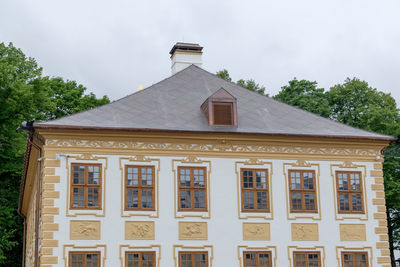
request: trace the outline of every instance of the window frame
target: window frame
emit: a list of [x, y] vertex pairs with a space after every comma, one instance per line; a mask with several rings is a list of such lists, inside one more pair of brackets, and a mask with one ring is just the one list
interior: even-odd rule
[[[309, 170], [301, 169], [289, 169], [288, 172], [288, 179], [289, 201], [290, 213], [319, 213], [318, 208], [318, 197], [316, 173], [314, 169], [307, 169]], [[304, 189], [304, 173], [306, 173], [307, 172], [312, 172], [313, 174], [313, 181], [314, 189], [312, 190], [308, 189]], [[293, 172], [300, 172], [301, 174], [300, 180], [301, 188], [302, 189], [292, 189], [291, 176], [292, 171]], [[306, 193], [314, 193], [315, 198], [314, 199], [314, 210], [306, 210], [305, 200], [304, 195]], [[292, 193], [300, 193], [301, 195], [301, 199], [302, 209], [300, 210], [294, 210], [292, 204], [293, 206], [292, 197]]]
[[[178, 212], [208, 212], [208, 186], [207, 167], [203, 166], [178, 166], [177, 171], [177, 181], [178, 187], [177, 186], [178, 193], [177, 191], [178, 205]], [[203, 170], [204, 178], [204, 187], [194, 187], [193, 185], [194, 181], [194, 177], [193, 170], [195, 169], [201, 169]], [[182, 169], [190, 169], [190, 182], [191, 186], [189, 187], [181, 187], [180, 180], [180, 170]], [[181, 190], [187, 190], [191, 192], [191, 208], [181, 208]], [[194, 205], [194, 193], [195, 191], [199, 191], [201, 190], [205, 192], [204, 197], [204, 208], [195, 208]]]
[[[241, 201], [241, 212], [268, 213], [270, 213], [271, 208], [270, 207], [270, 197], [269, 174], [269, 170], [268, 169], [248, 168], [240, 168], [240, 179]], [[244, 193], [245, 191], [254, 192], [264, 192], [264, 190], [267, 194], [266, 198], [267, 200], [267, 208], [265, 209], [256, 209], [258, 208], [250, 209], [245, 209], [244, 204]], [[255, 175], [253, 175], [253, 185], [255, 185], [255, 188], [249, 189], [245, 189], [243, 185], [244, 183], [243, 172], [245, 171], [253, 171], [254, 174], [257, 171], [264, 171], [266, 175], [266, 188], [264, 189], [257, 189], [256, 184]], [[255, 206], [256, 208], [257, 201], [257, 197], [255, 193], [253, 197], [253, 198]]]
[[[339, 214], [365, 214], [364, 199], [364, 192], [363, 188], [364, 184], [362, 172], [360, 171], [337, 171], [335, 172], [336, 192], [336, 201], [337, 209]], [[357, 173], [359, 174], [360, 182], [360, 190], [354, 191], [356, 190], [351, 190], [351, 185], [349, 181], [350, 179], [350, 174], [352, 173]], [[361, 211], [353, 211], [352, 198], [352, 192], [357, 193], [359, 193], [361, 197]], [[348, 174], [348, 190], [339, 190], [339, 179], [338, 174], [340, 173], [344, 173]], [[340, 207], [340, 194], [348, 194], [349, 196], [349, 211], [341, 210]]]
[[[269, 266], [273, 267], [272, 262], [272, 252], [270, 251], [252, 251], [244, 250], [243, 253], [243, 267], [247, 267], [246, 263], [246, 259], [245, 255], [248, 254], [256, 254], [258, 256], [260, 254], [268, 254], [269, 256]], [[260, 267], [259, 261], [259, 257], [256, 257], [256, 267]]]
[[143, 264], [141, 255], [144, 254], [152, 254], [153, 256], [153, 260], [152, 262], [153, 266], [156, 266], [156, 256], [157, 256], [155, 251], [125, 251], [125, 267], [129, 266], [128, 265], [128, 255], [131, 254], [139, 254], [139, 267]]
[[360, 254], [365, 254], [366, 256], [366, 267], [369, 267], [369, 260], [368, 258], [369, 256], [367, 251], [347, 251], [343, 250], [345, 251], [341, 251], [341, 263], [343, 267], [345, 266], [344, 263], [344, 254], [352, 254], [353, 256], [353, 263], [355, 267], [356, 267], [356, 259], [355, 255]]
[[306, 267], [310, 266], [309, 265], [308, 257], [306, 257], [310, 254], [317, 254], [318, 256], [318, 267], [320, 267], [322, 266], [321, 257], [321, 252], [319, 251], [293, 251], [293, 267], [297, 267], [296, 262], [296, 254], [305, 254], [306, 263]]
[[[101, 163], [81, 163], [75, 162], [71, 164], [70, 185], [70, 209], [77, 210], [102, 210], [102, 205], [103, 195], [102, 197], [103, 189], [103, 171]], [[74, 192], [73, 191], [74, 188], [84, 188], [84, 206], [80, 207], [74, 207], [73, 204], [74, 199], [73, 196]], [[88, 166], [95, 166], [99, 167], [99, 182], [97, 185], [88, 183]], [[74, 177], [74, 173], [73, 166], [85, 166], [84, 177], [84, 184], [74, 184], [73, 181]], [[88, 206], [88, 188], [96, 188], [99, 190], [99, 194], [98, 201], [99, 205], [95, 207], [96, 206]]]
[[208, 267], [210, 265], [209, 260], [208, 251], [204, 250], [206, 251], [179, 251], [178, 254], [178, 267], [180, 267], [182, 266], [181, 255], [184, 254], [191, 254], [192, 256], [192, 266], [196, 266], [195, 263], [195, 257], [193, 257], [193, 255], [200, 254], [204, 254], [206, 255], [207, 263], [205, 267]]
[[68, 267], [72, 267], [72, 255], [75, 254], [82, 254], [84, 255], [83, 260], [83, 267], [85, 267], [87, 266], [86, 257], [87, 254], [94, 254], [98, 255], [98, 267], [101, 267], [101, 252], [99, 251], [69, 251], [68, 258]]
[[[155, 166], [151, 165], [125, 165], [124, 178], [124, 211], [155, 211], [155, 189], [156, 191], [155, 182]], [[128, 207], [128, 189], [137, 189], [138, 191], [138, 208], [137, 208], [131, 207], [133, 208]], [[143, 186], [141, 176], [142, 172], [141, 168], [151, 168], [152, 170], [152, 186]], [[142, 205], [142, 191], [147, 189], [151, 189], [152, 191], [152, 207], [150, 208], [143, 208]], [[141, 183], [138, 186], [128, 185], [128, 168], [138, 168], [138, 183]]]

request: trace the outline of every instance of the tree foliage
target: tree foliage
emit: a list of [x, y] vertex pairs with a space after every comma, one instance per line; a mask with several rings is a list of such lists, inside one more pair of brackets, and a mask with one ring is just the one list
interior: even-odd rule
[[328, 100], [326, 96], [323, 88], [317, 88], [317, 82], [313, 81], [301, 80], [300, 81], [295, 78], [290, 81], [288, 85], [283, 86], [281, 90], [274, 98], [280, 101], [300, 108], [320, 115], [324, 117], [330, 117], [330, 109]]
[[355, 78], [351, 79], [347, 78], [344, 83], [333, 86], [327, 94], [327, 98], [331, 109], [331, 117], [336, 120], [343, 123], [360, 128], [371, 131], [389, 135], [394, 135], [399, 134], [400, 128], [399, 110], [397, 108], [394, 98], [389, 94], [387, 94], [369, 86], [367, 82]]
[[26, 143], [26, 133], [18, 130], [23, 121], [55, 119], [98, 106], [109, 102], [107, 96], [97, 99], [93, 93], [85, 94], [86, 88], [73, 81], [65, 81], [61, 78], [42, 77], [42, 70], [33, 58], [26, 57], [22, 51], [11, 44], [0, 43], [0, 265], [9, 266], [21, 266], [22, 232], [22, 221], [16, 213], [18, 205], [19, 190], [23, 160]]
[[[255, 80], [251, 79], [246, 80], [242, 79], [241, 79], [237, 81], [236, 84], [243, 87], [256, 92], [262, 95], [269, 95], [265, 93], [265, 87], [255, 82]], [[222, 70], [217, 72], [216, 74], [217, 76], [226, 80], [230, 82], [232, 82], [232, 78], [230, 76], [229, 72], [225, 69]]]

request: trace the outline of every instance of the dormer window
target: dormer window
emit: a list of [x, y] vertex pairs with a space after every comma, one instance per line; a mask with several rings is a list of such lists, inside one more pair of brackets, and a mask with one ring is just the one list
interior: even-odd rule
[[210, 126], [237, 126], [237, 103], [235, 98], [228, 92], [222, 88], [208, 98], [200, 107], [208, 120]]

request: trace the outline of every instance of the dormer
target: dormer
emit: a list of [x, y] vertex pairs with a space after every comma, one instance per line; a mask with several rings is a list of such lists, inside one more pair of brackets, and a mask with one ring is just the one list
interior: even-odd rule
[[238, 123], [237, 116], [237, 101], [235, 97], [234, 97], [228, 92], [223, 88], [221, 88], [205, 100], [201, 106], [201, 108], [207, 119], [210, 126], [214, 126], [237, 127]]

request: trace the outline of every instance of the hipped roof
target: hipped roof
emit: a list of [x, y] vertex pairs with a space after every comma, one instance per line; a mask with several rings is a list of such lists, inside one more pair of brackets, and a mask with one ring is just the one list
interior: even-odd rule
[[[225, 80], [194, 65], [192, 65], [178, 73], [147, 88], [105, 105], [86, 111], [55, 120], [34, 123], [35, 128], [103, 129], [162, 131], [215, 132], [264, 134], [273, 135], [320, 136], [344, 138], [355, 138], [370, 139], [393, 140], [393, 137], [375, 133], [348, 126], [264, 96]], [[238, 127], [224, 127], [210, 126], [200, 107], [203, 102], [222, 87], [237, 99]]]

